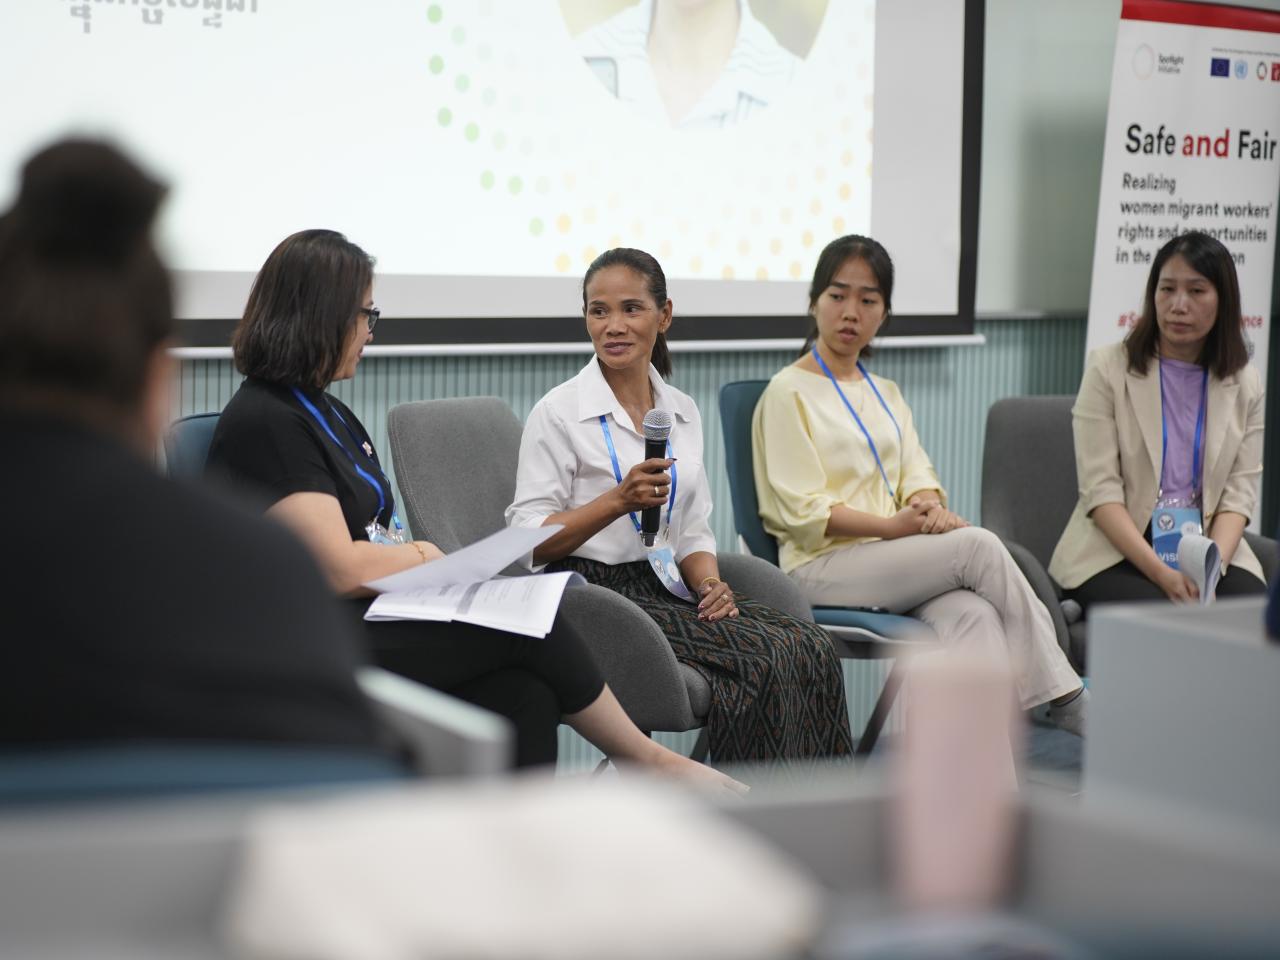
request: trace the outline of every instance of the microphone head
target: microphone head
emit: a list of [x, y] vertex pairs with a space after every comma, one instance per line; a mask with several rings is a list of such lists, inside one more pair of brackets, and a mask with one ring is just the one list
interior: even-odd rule
[[666, 441], [671, 433], [673, 422], [671, 414], [666, 411], [658, 409], [651, 409], [645, 414], [642, 424], [642, 431], [646, 441]]

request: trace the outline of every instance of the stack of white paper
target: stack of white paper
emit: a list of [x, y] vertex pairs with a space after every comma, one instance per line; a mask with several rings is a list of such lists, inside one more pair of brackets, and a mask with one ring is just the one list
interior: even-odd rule
[[527, 554], [561, 528], [558, 524], [534, 528], [507, 528], [442, 558], [365, 584], [379, 594], [364, 616], [370, 621], [407, 619], [441, 621], [457, 620], [529, 636], [544, 637], [550, 631], [565, 587], [572, 582], [583, 582], [579, 575], [566, 572], [523, 577], [492, 579], [496, 574]]

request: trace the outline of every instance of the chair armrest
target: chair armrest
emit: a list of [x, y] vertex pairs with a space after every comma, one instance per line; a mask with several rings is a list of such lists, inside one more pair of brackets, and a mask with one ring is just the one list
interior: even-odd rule
[[623, 709], [641, 730], [689, 730], [699, 725], [690, 702], [684, 674], [669, 643], [654, 621], [634, 603], [614, 591], [595, 585], [578, 584], [565, 589], [559, 610], [559, 622], [580, 637], [591, 652]]
[[717, 559], [724, 580], [729, 583], [734, 591], [798, 619], [808, 622], [814, 621], [811, 607], [798, 586], [776, 566], [762, 559], [745, 554], [720, 553]]
[[378, 717], [409, 745], [417, 772], [433, 776], [491, 776], [510, 769], [514, 755], [514, 732], [510, 721], [494, 713], [377, 667], [364, 667], [357, 671], [357, 683], [373, 703]]
[[1280, 559], [1280, 547], [1276, 540], [1247, 531], [1244, 534], [1244, 538], [1254, 553], [1262, 567], [1266, 581], [1270, 583], [1275, 579], [1278, 559]]
[[1037, 558], [1025, 547], [1011, 540], [1003, 540], [1004, 545], [1027, 580], [1036, 596], [1045, 606], [1050, 616], [1058, 643], [1060, 647], [1072, 663], [1073, 667], [1079, 671], [1082, 665], [1076, 663], [1072, 655], [1072, 646], [1067, 622], [1062, 610], [1060, 590]]

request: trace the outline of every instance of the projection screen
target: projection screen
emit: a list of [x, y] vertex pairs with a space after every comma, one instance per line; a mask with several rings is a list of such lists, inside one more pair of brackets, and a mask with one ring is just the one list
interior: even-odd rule
[[10, 197], [22, 159], [53, 137], [74, 133], [110, 137], [172, 185], [158, 237], [176, 275], [183, 332], [191, 345], [225, 345], [256, 268], [282, 237], [309, 226], [337, 228], [378, 258], [379, 343], [506, 344], [581, 341], [580, 277], [593, 256], [614, 245], [641, 247], [663, 263], [678, 317], [675, 339], [765, 340], [795, 337], [804, 327], [808, 280], [822, 245], [842, 233], [869, 233], [887, 245], [898, 267], [891, 335], [972, 333], [981, 103], [982, 0], [45, 0], [6, 0], [0, 7], [0, 32], [10, 40], [0, 70], [7, 96], [0, 159]]

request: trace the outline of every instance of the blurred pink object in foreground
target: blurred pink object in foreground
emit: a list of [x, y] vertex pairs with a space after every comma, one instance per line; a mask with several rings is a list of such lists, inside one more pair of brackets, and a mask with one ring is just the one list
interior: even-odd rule
[[980, 910], [994, 907], [1009, 888], [1015, 835], [1017, 787], [1015, 754], [1022, 746], [1022, 729], [1007, 665], [971, 649], [927, 654], [915, 659], [907, 683], [907, 720], [903, 745], [895, 757], [894, 782], [897, 798], [893, 815], [893, 858], [896, 890], [904, 907], [912, 911], [943, 912]]

